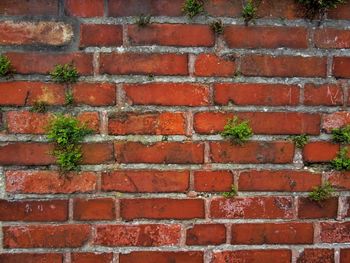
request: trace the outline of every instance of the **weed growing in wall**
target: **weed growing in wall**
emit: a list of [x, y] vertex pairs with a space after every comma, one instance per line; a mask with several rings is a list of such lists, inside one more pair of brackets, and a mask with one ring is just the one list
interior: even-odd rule
[[48, 127], [48, 136], [49, 140], [55, 142], [55, 148], [53, 154], [56, 158], [58, 164], [62, 172], [66, 172], [76, 170], [78, 170], [79, 164], [81, 160], [82, 156], [81, 146], [79, 144], [84, 138], [87, 135], [93, 132], [83, 124], [81, 124], [75, 117], [61, 115], [57, 115], [50, 123]]
[[141, 14], [137, 19], [136, 23], [137, 23], [138, 26], [142, 27], [146, 26], [150, 23], [151, 15], [147, 15]]
[[232, 198], [237, 196], [238, 194], [238, 190], [236, 186], [232, 184], [231, 186], [231, 190], [228, 192], [224, 192], [223, 195], [222, 193], [223, 197], [228, 198]]
[[327, 182], [322, 185], [314, 188], [312, 192], [310, 192], [308, 196], [309, 198], [310, 199], [316, 202], [319, 202], [324, 201], [332, 197], [334, 192], [334, 188], [332, 186], [329, 182]]
[[66, 90], [65, 97], [65, 104], [66, 106], [70, 106], [74, 104], [74, 98], [73, 94], [69, 89], [67, 92]]
[[34, 101], [32, 108], [30, 110], [31, 112], [40, 113], [46, 113], [47, 111], [48, 104], [46, 102], [42, 101], [36, 101], [35, 103]]
[[4, 55], [0, 55], [0, 77], [4, 77], [9, 75], [13, 73], [14, 71], [14, 70], [9, 59], [5, 56]]
[[337, 156], [334, 160], [331, 161], [331, 165], [333, 169], [340, 171], [350, 171], [350, 159], [348, 156], [348, 148], [346, 147], [342, 147]]
[[332, 138], [334, 142], [341, 143], [346, 143], [346, 144], [350, 143], [350, 125], [348, 125], [340, 128], [336, 128], [332, 130]]
[[302, 135], [291, 136], [291, 140], [294, 142], [296, 147], [300, 149], [301, 149], [308, 143], [309, 139], [307, 135], [305, 134], [300, 134]]
[[347, 2], [347, 0], [295, 0], [304, 7], [305, 11], [305, 16], [310, 19], [314, 19], [317, 15], [318, 16], [322, 19], [328, 10], [336, 8], [338, 5], [343, 4]]
[[62, 83], [75, 83], [77, 80], [79, 76], [79, 74], [75, 66], [71, 63], [67, 64], [61, 65], [56, 65], [54, 69], [50, 74], [52, 78], [55, 82]]
[[257, 8], [254, 4], [252, 0], [249, 0], [245, 6], [243, 8], [242, 12], [242, 16], [244, 19], [245, 24], [248, 25], [248, 23], [256, 17]]
[[229, 119], [225, 126], [224, 125], [224, 130], [225, 131], [221, 132], [221, 136], [230, 140], [234, 143], [237, 144], [241, 145], [251, 138], [253, 134], [253, 132], [250, 126], [248, 121], [241, 121], [236, 117], [232, 118], [234, 119]]
[[224, 31], [224, 27], [222, 21], [219, 19], [217, 19], [210, 23], [210, 25], [211, 29], [215, 32], [214, 33], [218, 35], [223, 33]]
[[192, 19], [194, 17], [204, 12], [203, 0], [186, 0], [182, 8], [182, 12], [190, 18]]

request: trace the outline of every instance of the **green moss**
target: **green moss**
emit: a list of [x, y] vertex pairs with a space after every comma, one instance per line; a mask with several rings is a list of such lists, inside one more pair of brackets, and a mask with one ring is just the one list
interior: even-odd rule
[[313, 191], [309, 193], [308, 197], [312, 200], [318, 202], [324, 201], [332, 197], [334, 192], [334, 188], [332, 186], [329, 182], [326, 182], [326, 183], [320, 186], [316, 187], [314, 187]]
[[331, 161], [331, 165], [333, 169], [340, 171], [350, 171], [350, 159], [348, 156], [348, 148], [343, 146], [335, 159]]
[[350, 143], [350, 125], [348, 125], [340, 128], [336, 128], [332, 130], [332, 138], [334, 142], [341, 143], [346, 143], [346, 144]]
[[9, 59], [5, 56], [4, 55], [0, 55], [0, 77], [4, 77], [12, 74], [13, 72], [14, 74], [14, 70]]
[[253, 132], [250, 126], [249, 125], [248, 121], [241, 121], [236, 117], [232, 118], [234, 119], [229, 119], [227, 123], [224, 127], [224, 131], [220, 133], [223, 137], [232, 141], [233, 143], [241, 145], [251, 138], [253, 134]]
[[313, 19], [318, 15], [319, 15], [321, 19], [325, 16], [324, 15], [328, 10], [336, 8], [338, 5], [343, 4], [347, 2], [347, 0], [296, 0], [297, 2], [298, 3], [304, 7], [305, 17], [310, 18], [308, 19]]
[[138, 17], [136, 22], [138, 26], [142, 27], [146, 26], [150, 23], [151, 15], [146, 15], [142, 14], [139, 16]]
[[70, 106], [74, 104], [74, 98], [73, 94], [69, 89], [65, 94], [65, 104], [66, 106]]
[[232, 198], [237, 196], [238, 194], [238, 190], [236, 186], [232, 184], [231, 186], [231, 190], [228, 192], [224, 192], [223, 195], [222, 193], [223, 197], [228, 198]]
[[197, 15], [198, 15], [204, 12], [203, 0], [186, 0], [184, 4], [183, 3], [182, 12], [185, 14], [191, 19]]
[[256, 17], [257, 8], [253, 2], [252, 0], [249, 0], [243, 8], [242, 12], [242, 16], [244, 19], [246, 25], [248, 25], [248, 23]]
[[302, 148], [308, 143], [309, 139], [307, 135], [306, 134], [302, 134], [302, 135], [291, 136], [291, 140], [294, 142], [296, 147], [301, 149]]
[[79, 76], [78, 72], [75, 66], [71, 63], [67, 64], [61, 65], [56, 65], [53, 71], [51, 72], [50, 73], [51, 77], [55, 82], [62, 83], [75, 83], [77, 80]]
[[32, 108], [30, 110], [31, 112], [40, 113], [46, 113], [47, 111], [48, 104], [46, 102], [42, 101], [36, 101], [35, 103], [34, 101]]
[[210, 26], [211, 28], [215, 33], [216, 34], [218, 35], [223, 33], [224, 31], [224, 27], [222, 22], [219, 18], [218, 20], [213, 20], [215, 21], [211, 22]]

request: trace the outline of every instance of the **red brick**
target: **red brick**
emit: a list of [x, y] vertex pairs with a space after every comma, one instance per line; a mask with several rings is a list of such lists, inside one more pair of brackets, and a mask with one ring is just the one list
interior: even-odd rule
[[214, 84], [214, 100], [216, 104], [222, 105], [226, 105], [230, 103], [237, 105], [263, 105], [274, 106], [295, 105], [299, 105], [299, 96], [300, 90], [298, 86], [294, 85], [275, 84], [271, 84], [239, 83], [224, 83], [220, 84]]
[[7, 15], [38, 15], [36, 16], [45, 15], [58, 15], [58, 2], [55, 0], [25, 0], [27, 1], [19, 0], [2, 0], [0, 3], [0, 14]]
[[304, 249], [304, 250], [298, 257], [296, 262], [299, 263], [334, 263], [334, 250], [332, 249]]
[[306, 84], [304, 90], [304, 104], [306, 105], [315, 106], [322, 105], [331, 106], [342, 105], [343, 103], [343, 93], [341, 85], [331, 84], [316, 85], [312, 84]]
[[53, 70], [57, 64], [63, 64], [72, 63], [76, 67], [78, 72], [83, 75], [87, 75], [91, 74], [93, 70], [92, 63], [92, 54], [82, 53], [45, 53], [33, 52], [29, 53], [19, 52], [10, 52], [5, 54], [10, 60], [17, 73], [24, 74], [32, 74], [36, 73], [41, 74], [47, 74]]
[[70, 173], [67, 177], [62, 176], [56, 171], [45, 171], [23, 170], [10, 170], [5, 173], [6, 177], [6, 191], [12, 193], [31, 193], [42, 194], [71, 193], [80, 192], [78, 193], [92, 192], [96, 189], [97, 179], [95, 174], [91, 172]]
[[22, 262], [31, 263], [61, 263], [63, 262], [63, 258], [62, 254], [54, 253], [42, 253], [38, 254], [30, 253], [3, 253], [1, 254], [0, 255], [0, 262], [7, 263], [24, 263]]
[[218, 245], [226, 243], [226, 230], [225, 225], [221, 224], [197, 224], [187, 230], [186, 235], [186, 245]]
[[251, 170], [247, 171], [242, 171], [239, 175], [239, 187], [238, 187], [240, 191], [283, 191], [298, 192], [311, 191], [313, 187], [317, 186], [321, 184], [321, 174], [314, 173], [305, 171], [285, 170]]
[[308, 198], [299, 197], [298, 208], [298, 217], [303, 219], [307, 218], [331, 218], [336, 219], [338, 211], [338, 198], [336, 198], [336, 197], [325, 200], [321, 202], [317, 202], [313, 201]]
[[64, 221], [68, 219], [68, 202], [65, 200], [53, 200], [47, 201], [43, 200], [37, 201], [16, 201], [0, 200], [0, 220], [3, 221]]
[[104, 1], [102, 0], [65, 0], [65, 11], [68, 15], [82, 17], [92, 17], [103, 16], [104, 14]]
[[46, 165], [55, 163], [55, 158], [50, 154], [53, 150], [53, 145], [51, 144], [37, 143], [33, 142], [29, 143], [19, 142], [12, 143], [8, 143], [0, 146], [0, 164], [5, 165]]
[[292, 163], [294, 154], [294, 146], [292, 143], [280, 141], [268, 142], [256, 141], [252, 141], [247, 143], [243, 145], [235, 145], [230, 142], [210, 142], [210, 150], [211, 160], [215, 163], [273, 163], [277, 164]]
[[65, 92], [64, 88], [60, 85], [50, 83], [36, 82], [14, 81], [9, 82], [4, 82], [0, 83], [0, 105], [9, 106], [11, 105], [16, 106], [32, 105], [35, 102], [44, 102], [51, 105], [61, 105], [65, 103]]
[[215, 45], [215, 40], [214, 33], [208, 25], [204, 25], [170, 24], [151, 24], [144, 27], [141, 27], [137, 25], [129, 25], [127, 29], [128, 31], [128, 37], [132, 45], [152, 45], [175, 46], [181, 46], [185, 47], [190, 46], [202, 46], [209, 47]]
[[40, 44], [45, 45], [61, 46], [67, 44], [71, 41], [73, 35], [73, 31], [72, 26], [61, 22], [50, 22], [46, 21], [36, 22], [24, 22], [4, 21], [0, 23], [0, 45], [36, 45]]
[[240, 119], [249, 121], [250, 126], [253, 130], [254, 134], [309, 134], [318, 135], [320, 132], [320, 125], [321, 119], [319, 114], [315, 114], [292, 112], [240, 112], [236, 114], [235, 113], [219, 112], [201, 112], [194, 115], [194, 128], [197, 133], [214, 134], [223, 131], [224, 127], [228, 120], [236, 116]]
[[[204, 218], [204, 203], [202, 199], [175, 199], [160, 198], [156, 199], [121, 199], [121, 215], [123, 219], [128, 220], [136, 219], [140, 218], [157, 219], [177, 219], [181, 220], [199, 218]], [[181, 210], [178, 208], [181, 207]]]
[[340, 128], [349, 124], [350, 124], [350, 113], [346, 111], [342, 111], [344, 112], [336, 112], [329, 114], [323, 114], [322, 127], [322, 129], [328, 133], [329, 133], [333, 130], [331, 129]]
[[232, 237], [231, 244], [259, 245], [262, 244], [312, 244], [314, 231], [312, 223], [252, 223], [248, 224], [233, 224], [231, 228], [232, 232], [231, 231]]
[[299, 49], [308, 47], [307, 36], [307, 29], [302, 27], [285, 27], [263, 26], [229, 26], [225, 28], [224, 34], [224, 38], [226, 42], [230, 48], [277, 48], [286, 47]]
[[320, 28], [322, 29], [317, 29], [314, 34], [314, 38], [315, 46], [318, 48], [350, 48], [350, 30], [344, 30], [333, 28]]
[[202, 54], [198, 55], [195, 61], [194, 70], [195, 70], [194, 74], [197, 76], [209, 76], [207, 77], [216, 76], [229, 77], [233, 77], [236, 71], [236, 69], [235, 58], [230, 57], [224, 58], [226, 57], [219, 57], [214, 54]]
[[177, 251], [179, 252], [171, 251], [170, 252], [164, 251], [136, 251], [128, 254], [120, 254], [119, 259], [119, 263], [142, 263], [145, 258], [147, 258], [147, 263], [168, 263], [172, 262], [191, 263], [203, 263], [203, 252], [198, 251]]
[[203, 192], [219, 192], [230, 191], [233, 183], [233, 176], [231, 172], [229, 171], [195, 171], [194, 174], [194, 188], [196, 191]]
[[281, 56], [259, 55], [247, 55], [241, 58], [241, 74], [248, 76], [273, 77], [325, 77], [327, 70], [327, 59], [323, 57], [313, 57], [291, 56]]
[[141, 134], [168, 135], [184, 135], [186, 126], [184, 114], [179, 112], [171, 113], [173, 112], [165, 112], [163, 113], [122, 113], [114, 115], [109, 121], [108, 124], [109, 134], [116, 135]]
[[82, 145], [83, 156], [82, 161], [83, 164], [94, 164], [111, 163], [113, 160], [113, 145], [109, 143], [88, 143]]
[[273, 0], [263, 0], [258, 2], [256, 1], [254, 2], [259, 4], [257, 10], [257, 17], [276, 18], [295, 19], [300, 18], [304, 18], [304, 15], [299, 5], [293, 0], [281, 0], [277, 2]]
[[115, 201], [110, 198], [88, 199], [76, 198], [78, 199], [74, 199], [74, 209], [73, 216], [74, 220], [112, 220], [116, 218], [115, 209]]
[[328, 142], [324, 142], [318, 141], [320, 142], [311, 142], [305, 145], [303, 149], [303, 155], [304, 161], [309, 162], [328, 162], [334, 159], [336, 156], [339, 150], [339, 145]]
[[234, 17], [241, 16], [242, 7], [242, 3], [239, 1], [218, 0], [217, 0], [207, 0], [209, 1], [204, 1], [204, 8], [206, 12], [212, 16], [221, 16]]
[[78, 104], [85, 104], [93, 106], [104, 106], [115, 105], [116, 101], [116, 88], [114, 84], [110, 83], [79, 83], [72, 86], [72, 91], [74, 98], [74, 102]]
[[179, 245], [180, 237], [181, 225], [149, 224], [145, 225], [100, 225], [96, 227], [96, 236], [94, 240], [94, 244], [105, 246], [152, 246]]
[[131, 104], [142, 105], [150, 105], [173, 106], [201, 106], [208, 105], [209, 101], [209, 90], [207, 86], [199, 84], [183, 83], [153, 83], [151, 84], [129, 84], [124, 86], [128, 102]]
[[244, 250], [228, 251], [214, 252], [213, 259], [212, 263], [228, 263], [226, 262], [235, 263], [247, 262], [252, 263], [290, 263], [291, 261], [292, 255], [290, 250], [265, 249], [263, 250]]
[[340, 252], [340, 263], [346, 263], [350, 261], [350, 249], [341, 249]]
[[84, 252], [86, 253], [80, 252], [82, 253], [72, 253], [71, 256], [72, 263], [111, 263], [113, 259], [113, 253], [102, 253]]
[[74, 248], [83, 246], [85, 242], [87, 242], [90, 235], [90, 227], [87, 225], [44, 225], [40, 226], [34, 225], [28, 226], [11, 226], [3, 227], [4, 239], [4, 247], [9, 248], [63, 248], [67, 247]]
[[320, 231], [321, 242], [328, 243], [346, 243], [350, 242], [350, 222], [324, 222], [322, 223], [321, 224], [321, 233]]
[[347, 3], [338, 5], [338, 6], [336, 9], [330, 10], [328, 12], [327, 17], [331, 19], [350, 19], [350, 4], [349, 2]]
[[188, 142], [158, 142], [145, 145], [139, 142], [115, 142], [115, 157], [117, 162], [122, 163], [173, 163], [177, 164], [198, 163], [196, 164], [203, 163], [204, 159], [204, 146], [202, 143]]
[[8, 133], [31, 134], [42, 134], [46, 133], [49, 122], [53, 115], [49, 114], [37, 113], [25, 111], [10, 111], [6, 113], [7, 127]]
[[93, 132], [98, 133], [100, 129], [100, 122], [99, 113], [97, 112], [82, 112], [78, 114], [77, 119], [80, 123], [87, 125], [85, 126], [87, 127], [93, 131]]
[[[136, 74], [145, 75], [151, 74], [158, 75], [188, 75], [188, 65], [187, 67], [188, 59], [187, 54], [162, 54], [130, 53], [102, 53], [100, 56], [100, 72], [102, 73], [120, 75]], [[130, 63], [131, 60], [134, 63]]]
[[147, 170], [118, 170], [120, 171], [107, 172], [103, 172], [102, 175], [101, 189], [104, 191], [109, 191], [128, 192], [132, 193], [153, 192], [184, 192], [188, 189], [189, 185], [189, 171], [169, 171]]
[[332, 171], [327, 174], [328, 179], [334, 187], [341, 189], [348, 190], [350, 190], [350, 172], [342, 172]]
[[245, 219], [275, 219], [279, 218], [284, 219], [289, 219], [293, 218], [293, 197], [279, 197], [246, 197], [230, 199], [224, 198], [216, 198], [211, 201], [210, 208], [210, 218], [219, 218], [236, 219], [240, 218]]
[[334, 77], [339, 78], [350, 78], [350, 74], [349, 70], [350, 66], [350, 57], [334, 57], [333, 60], [333, 73]]
[[183, 4], [183, 0], [174, 0], [170, 1], [158, 0], [144, 0], [141, 2], [138, 0], [130, 0], [126, 2], [123, 0], [112, 0], [114, 1], [109, 1], [108, 6], [109, 14], [107, 15], [116, 17], [121, 16], [135, 16], [145, 14], [156, 16], [181, 16], [182, 14], [181, 8]]
[[80, 29], [80, 42], [79, 47], [97, 46], [120, 46], [123, 44], [122, 27], [121, 25], [86, 24], [81, 24]]

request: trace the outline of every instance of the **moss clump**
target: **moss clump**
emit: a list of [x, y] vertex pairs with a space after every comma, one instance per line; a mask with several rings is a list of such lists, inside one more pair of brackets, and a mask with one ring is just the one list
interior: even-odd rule
[[336, 128], [332, 130], [332, 138], [334, 142], [341, 143], [346, 143], [346, 144], [350, 143], [350, 125], [348, 125], [340, 128]]
[[248, 25], [249, 22], [255, 18], [256, 18], [257, 7], [255, 5], [252, 0], [249, 0], [245, 6], [243, 8], [242, 12], [242, 16], [246, 25]]
[[350, 171], [350, 159], [348, 156], [348, 148], [343, 146], [335, 159], [331, 161], [331, 167], [336, 170], [339, 171]]
[[136, 22], [138, 26], [142, 27], [146, 26], [150, 23], [151, 15], [146, 15], [142, 14], [139, 16], [138, 17]]
[[182, 12], [185, 14], [191, 19], [197, 15], [198, 15], [204, 12], [203, 0], [186, 0], [184, 4], [183, 3]]
[[248, 121], [241, 121], [236, 117], [232, 118], [234, 119], [229, 119], [227, 123], [224, 127], [224, 131], [222, 133], [221, 131], [221, 136], [230, 140], [234, 143], [237, 144], [242, 145], [252, 137], [253, 133]]
[[228, 198], [232, 198], [237, 196], [238, 194], [238, 190], [236, 186], [232, 184], [231, 186], [231, 190], [228, 192], [224, 192], [223, 195], [222, 193], [223, 197]]
[[2, 55], [0, 55], [0, 77], [4, 77], [12, 74], [13, 72], [14, 74], [14, 70], [11, 63], [11, 62], [6, 56]]
[[296, 0], [297, 2], [298, 3], [304, 7], [305, 15], [308, 18], [312, 20], [313, 19], [317, 16], [318, 16], [322, 19], [328, 10], [336, 8], [338, 5], [343, 4], [347, 2], [347, 0]]
[[219, 18], [218, 20], [213, 20], [215, 21], [211, 22], [210, 26], [211, 28], [214, 32], [214, 33], [218, 35], [223, 33], [224, 31], [224, 27], [222, 22]]
[[67, 64], [61, 65], [56, 65], [53, 71], [51, 72], [50, 73], [51, 77], [55, 82], [62, 83], [75, 83], [77, 80], [79, 76], [79, 74], [75, 66], [71, 63]]
[[74, 98], [73, 94], [69, 89], [65, 94], [65, 104], [66, 106], [70, 106], [74, 104]]
[[82, 152], [79, 143], [83, 140], [85, 136], [93, 132], [83, 124], [81, 124], [75, 117], [60, 115], [56, 115], [50, 123], [48, 127], [48, 136], [49, 140], [55, 142], [55, 148], [53, 154], [56, 158], [58, 164], [62, 172], [67, 172], [75, 170], [78, 170], [79, 166], [82, 156]]
[[42, 101], [36, 101], [35, 103], [34, 101], [32, 108], [31, 107], [30, 112], [41, 113], [46, 113], [47, 111], [48, 104], [46, 102]]
[[296, 147], [301, 149], [308, 143], [309, 139], [307, 135], [305, 134], [300, 134], [302, 135], [291, 136], [291, 140], [294, 142]]
[[312, 200], [318, 202], [324, 201], [332, 197], [334, 192], [334, 188], [332, 186], [329, 182], [326, 182], [326, 183], [320, 186], [314, 188], [312, 192], [309, 193], [308, 198]]

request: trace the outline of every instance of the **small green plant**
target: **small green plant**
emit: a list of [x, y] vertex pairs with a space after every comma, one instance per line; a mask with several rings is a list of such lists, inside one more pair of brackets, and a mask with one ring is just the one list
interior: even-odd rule
[[56, 65], [54, 69], [50, 74], [52, 78], [55, 82], [62, 83], [75, 83], [77, 80], [79, 76], [78, 72], [75, 66], [71, 63], [67, 64], [61, 65]]
[[308, 196], [309, 198], [310, 199], [316, 202], [319, 202], [324, 201], [332, 197], [334, 192], [334, 188], [332, 186], [329, 182], [325, 182], [323, 185], [316, 187], [314, 187], [312, 192], [310, 192]]
[[60, 168], [61, 172], [67, 172], [75, 170], [78, 170], [79, 166], [82, 156], [82, 152], [79, 143], [83, 140], [85, 136], [93, 132], [83, 124], [81, 124], [75, 117], [60, 115], [56, 115], [50, 123], [48, 127], [48, 135], [49, 140], [54, 142], [55, 146], [53, 153]]
[[46, 113], [47, 111], [48, 104], [46, 102], [42, 101], [36, 101], [35, 103], [34, 101], [32, 108], [30, 110], [31, 112], [40, 113]]
[[243, 8], [242, 12], [242, 16], [244, 19], [245, 24], [248, 25], [248, 23], [256, 17], [257, 8], [253, 2], [252, 0], [249, 0], [245, 6]]
[[301, 149], [302, 148], [308, 143], [309, 139], [307, 135], [305, 134], [300, 134], [302, 135], [291, 136], [291, 140], [294, 142], [296, 147]]
[[10, 61], [6, 56], [2, 55], [0, 55], [0, 77], [4, 77], [9, 75], [13, 73], [14, 71]]
[[344, 148], [341, 148], [337, 155], [337, 157], [333, 160], [331, 161], [331, 165], [333, 169], [340, 171], [350, 171], [350, 159], [348, 155], [348, 148], [346, 147], [342, 147]]
[[350, 143], [350, 125], [346, 125], [346, 126], [340, 128], [336, 128], [332, 130], [332, 138], [334, 142], [341, 143]]
[[248, 121], [241, 121], [236, 117], [232, 118], [234, 119], [229, 119], [224, 127], [224, 131], [220, 134], [225, 138], [230, 139], [233, 143], [241, 145], [247, 141], [248, 139], [252, 137], [253, 133]]
[[321, 20], [322, 19], [328, 10], [336, 8], [338, 5], [343, 4], [347, 2], [347, 0], [295, 0], [304, 7], [305, 15], [308, 18], [312, 20], [313, 19], [317, 16], [319, 16]]
[[182, 12], [187, 15], [191, 19], [197, 15], [198, 15], [204, 12], [203, 0], [186, 0], [182, 7]]
[[225, 192], [221, 195], [223, 195], [223, 197], [228, 198], [232, 198], [238, 195], [238, 190], [236, 186], [232, 184], [231, 186], [231, 190], [229, 192]]
[[146, 15], [142, 14], [139, 16], [138, 17], [136, 22], [138, 26], [142, 27], [146, 26], [150, 23], [151, 15]]
[[212, 21], [210, 25], [210, 26], [213, 31], [218, 35], [223, 33], [224, 31], [224, 27], [222, 21], [219, 19]]
[[73, 105], [74, 103], [74, 98], [73, 94], [69, 89], [67, 92], [66, 90], [65, 97], [65, 105], [68, 106]]

